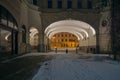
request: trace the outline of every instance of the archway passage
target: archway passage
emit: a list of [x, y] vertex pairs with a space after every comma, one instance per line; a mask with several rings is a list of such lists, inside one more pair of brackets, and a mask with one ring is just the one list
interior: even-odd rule
[[86, 52], [88, 48], [88, 50], [92, 49], [91, 50], [96, 47], [96, 32], [94, 28], [89, 24], [85, 22], [76, 20], [70, 20], [72, 19], [68, 20], [64, 20], [55, 22], [51, 24], [45, 29], [45, 33], [46, 35], [49, 39], [50, 40], [55, 37], [53, 37], [53, 36], [58, 33], [65, 32], [71, 33], [72, 34], [76, 36], [79, 44], [78, 45], [81, 49], [85, 48], [84, 49]]
[[61, 20], [63, 21], [58, 21], [51, 24], [46, 28], [45, 33], [49, 39], [55, 34], [59, 32], [69, 32], [77, 36], [79, 40], [82, 39], [87, 38], [91, 36], [94, 36], [96, 33], [95, 29], [90, 25], [87, 23], [82, 21], [74, 20]]

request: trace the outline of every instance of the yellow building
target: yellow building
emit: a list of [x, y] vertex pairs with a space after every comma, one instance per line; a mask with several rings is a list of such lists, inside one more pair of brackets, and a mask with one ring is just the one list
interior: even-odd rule
[[60, 32], [62, 33], [58, 33], [52, 36], [50, 43], [50, 47], [53, 48], [76, 48], [78, 45], [78, 40], [76, 36], [70, 33], [66, 32]]

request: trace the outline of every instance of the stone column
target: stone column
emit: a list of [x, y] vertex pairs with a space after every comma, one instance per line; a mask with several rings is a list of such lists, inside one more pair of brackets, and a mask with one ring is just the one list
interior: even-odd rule
[[39, 52], [45, 52], [45, 48], [44, 39], [44, 32], [45, 31], [41, 30], [40, 35], [40, 41], [39, 48]]
[[53, 8], [57, 8], [57, 0], [53, 0]]
[[67, 0], [62, 0], [62, 7], [66, 9], [67, 7]]
[[48, 1], [47, 0], [43, 0], [43, 8], [47, 8], [48, 6]]
[[26, 38], [26, 51], [27, 53], [30, 52], [30, 34], [29, 29], [27, 29]]
[[72, 8], [75, 9], [77, 8], [77, 0], [73, 0], [72, 3]]
[[21, 48], [22, 45], [20, 44], [22, 43], [21, 40], [22, 36], [21, 33], [22, 35], [21, 29], [18, 33], [18, 54], [21, 54], [22, 53]]

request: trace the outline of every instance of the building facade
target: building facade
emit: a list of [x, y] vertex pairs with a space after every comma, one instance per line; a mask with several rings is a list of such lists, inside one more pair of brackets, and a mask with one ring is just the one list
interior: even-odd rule
[[[104, 53], [112, 51], [111, 46], [111, 32], [110, 34], [111, 28], [111, 0], [9, 0], [11, 1], [5, 0], [0, 0], [0, 51], [2, 52], [7, 51], [6, 48], [9, 49], [6, 47], [10, 46], [10, 50], [8, 50], [8, 51], [20, 54], [21, 53], [34, 52], [32, 51], [41, 52], [46, 52], [50, 50], [50, 43], [52, 36], [58, 33], [63, 32], [67, 32], [72, 34], [76, 36], [78, 40], [79, 49], [80, 51], [89, 52], [101, 53], [106, 52]], [[4, 12], [6, 10], [6, 14], [4, 14]], [[10, 27], [10, 30], [6, 29]], [[5, 47], [5, 50], [2, 49]], [[5, 9], [4, 11], [3, 11], [1, 10]], [[5, 42], [5, 44], [3, 43], [1, 42]], [[5, 37], [8, 36], [7, 38]]]
[[49, 42], [50, 46], [50, 48], [53, 49], [58, 48], [63, 49], [64, 47], [64, 49], [68, 48], [71, 49], [71, 48], [75, 49], [78, 45], [78, 40], [76, 36], [70, 33], [64, 32], [60, 32], [62, 33], [58, 33], [52, 36], [50, 40], [50, 44]]

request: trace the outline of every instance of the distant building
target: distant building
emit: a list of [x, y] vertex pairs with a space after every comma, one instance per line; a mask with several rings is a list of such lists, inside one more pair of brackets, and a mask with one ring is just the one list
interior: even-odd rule
[[78, 41], [77, 37], [74, 35], [66, 32], [63, 32], [55, 34], [51, 39], [50, 44], [51, 49], [52, 48], [66, 48], [64, 49], [69, 48], [76, 48], [78, 45], [79, 44]]

